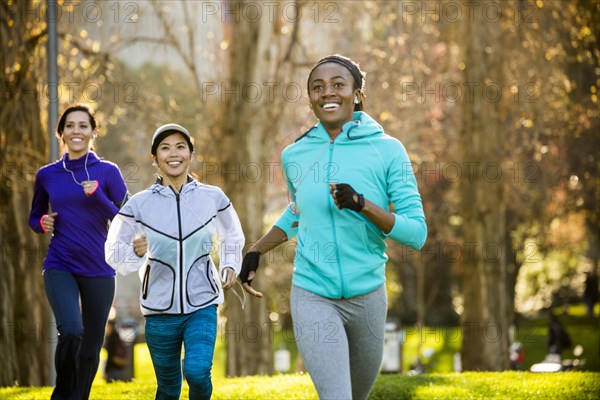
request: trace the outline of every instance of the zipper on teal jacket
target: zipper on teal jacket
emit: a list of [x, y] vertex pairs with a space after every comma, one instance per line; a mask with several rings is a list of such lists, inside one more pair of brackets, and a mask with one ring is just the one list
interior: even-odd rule
[[[329, 208], [329, 212], [331, 220], [332, 227], [332, 231], [334, 243], [334, 249], [338, 266], [338, 270], [340, 279], [341, 293], [341, 298], [345, 298], [345, 286], [343, 277], [340, 257], [338, 247], [337, 237], [336, 233], [335, 220], [332, 208], [332, 200], [328, 199]], [[334, 139], [331, 139], [329, 149], [329, 161], [327, 167], [327, 180], [329, 183], [331, 176], [331, 168], [333, 156], [334, 144]], [[329, 197], [329, 185], [327, 185], [327, 194]]]

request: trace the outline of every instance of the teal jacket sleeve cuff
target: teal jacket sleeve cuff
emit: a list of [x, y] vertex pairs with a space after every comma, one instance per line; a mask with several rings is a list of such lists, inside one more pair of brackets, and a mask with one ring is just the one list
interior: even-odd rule
[[294, 223], [298, 221], [298, 216], [292, 212], [290, 204], [288, 205], [282, 214], [279, 218], [274, 225], [282, 230], [286, 233], [288, 241], [296, 235], [298, 231], [297, 224]]
[[393, 240], [416, 250], [420, 250], [424, 245], [427, 235], [427, 228], [425, 218], [421, 216], [409, 217], [402, 215], [394, 214], [395, 221], [391, 231], [385, 235]]

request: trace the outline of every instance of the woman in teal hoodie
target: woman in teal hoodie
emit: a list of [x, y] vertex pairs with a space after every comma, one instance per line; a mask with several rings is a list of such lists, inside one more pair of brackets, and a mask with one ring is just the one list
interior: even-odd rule
[[384, 133], [382, 127], [363, 111], [365, 74], [354, 61], [342, 56], [334, 55], [322, 58], [313, 68], [308, 77], [308, 90], [310, 105], [319, 122], [282, 152], [282, 166], [292, 201], [270, 231], [251, 247], [244, 258], [240, 278], [246, 291], [255, 296], [262, 297], [251, 285], [261, 255], [298, 234], [290, 301], [297, 344], [320, 398], [366, 399], [376, 379], [382, 360], [387, 304], [385, 288], [386, 237], [417, 250], [424, 246], [427, 230], [421, 199], [408, 154], [400, 141]]

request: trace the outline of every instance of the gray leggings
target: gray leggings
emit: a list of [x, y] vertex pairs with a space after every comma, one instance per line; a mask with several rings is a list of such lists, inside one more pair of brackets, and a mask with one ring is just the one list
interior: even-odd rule
[[382, 361], [387, 305], [385, 285], [367, 294], [347, 299], [328, 299], [294, 286], [292, 287], [290, 301], [296, 341], [308, 372], [316, 388], [320, 399], [351, 399], [358, 400], [367, 399], [377, 377]]

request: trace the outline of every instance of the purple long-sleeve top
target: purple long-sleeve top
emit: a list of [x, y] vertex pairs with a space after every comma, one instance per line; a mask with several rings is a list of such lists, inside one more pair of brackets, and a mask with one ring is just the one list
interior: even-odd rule
[[[86, 156], [70, 161], [67, 154], [61, 159], [40, 169], [37, 173], [34, 189], [34, 195], [29, 220], [30, 227], [36, 232], [43, 233], [41, 218], [51, 210], [56, 213], [53, 233], [43, 266], [44, 270], [52, 268], [64, 270], [78, 276], [95, 277], [109, 277], [115, 275], [115, 271], [105, 262], [104, 251], [104, 244], [107, 238], [108, 224], [117, 213], [121, 205], [126, 201], [128, 194], [122, 174], [116, 164], [98, 158], [94, 152], [90, 151], [87, 160], [87, 174], [86, 172]], [[85, 194], [81, 182], [88, 180], [89, 172], [89, 180], [98, 180], [98, 187], [90, 197]]]

